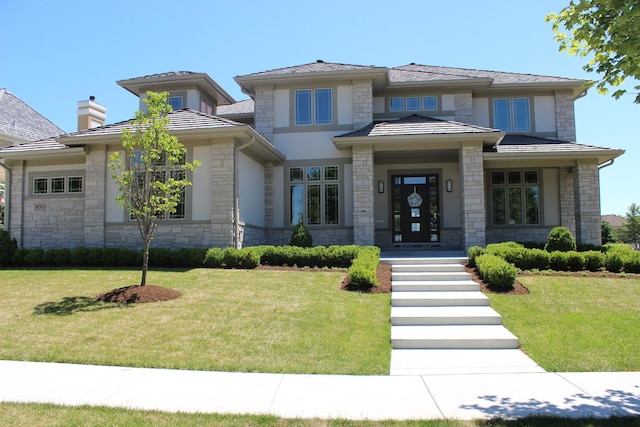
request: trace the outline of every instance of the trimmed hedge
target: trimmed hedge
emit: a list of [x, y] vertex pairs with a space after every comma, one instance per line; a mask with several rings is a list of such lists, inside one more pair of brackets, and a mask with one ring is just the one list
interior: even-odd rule
[[378, 282], [376, 276], [377, 268], [379, 264], [380, 254], [380, 248], [373, 246], [368, 246], [360, 249], [360, 250], [349, 268], [349, 285], [359, 288], [368, 288], [378, 286]]
[[576, 250], [576, 243], [574, 237], [569, 229], [565, 227], [560, 226], [556, 226], [549, 232], [545, 248], [548, 252], [559, 251], [567, 252]]
[[491, 254], [485, 254], [478, 257], [476, 261], [478, 271], [483, 280], [501, 289], [506, 290], [513, 288], [517, 274], [517, 268], [499, 256]]
[[469, 248], [467, 256], [468, 256], [468, 261], [467, 266], [471, 268], [475, 268], [476, 266], [476, 258], [484, 254], [485, 252], [483, 248], [478, 246], [473, 246]]

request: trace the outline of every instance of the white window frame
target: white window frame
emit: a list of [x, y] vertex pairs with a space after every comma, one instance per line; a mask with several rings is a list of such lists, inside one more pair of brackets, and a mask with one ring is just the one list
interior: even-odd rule
[[[423, 96], [422, 99], [422, 109], [425, 111], [434, 111], [438, 110], [438, 97], [434, 95], [430, 96]], [[428, 108], [427, 105], [427, 100], [433, 100], [434, 104], [434, 108]]]
[[[39, 174], [30, 177], [31, 187], [30, 195], [35, 196], [50, 196], [73, 195], [84, 194], [84, 176], [79, 174], [76, 171], [68, 174], [64, 174], [56, 173], [55, 175]], [[70, 185], [71, 179], [79, 180], [80, 185], [79, 187], [79, 191], [70, 191]], [[62, 191], [54, 191], [54, 181], [63, 182]], [[37, 191], [37, 183], [39, 182], [44, 183], [46, 188], [42, 191]]]
[[[168, 96], [167, 103], [171, 106], [174, 111], [177, 111], [183, 109], [183, 97], [181, 96], [170, 96], [169, 98]], [[178, 100], [179, 100], [179, 108], [175, 108], [172, 102]]]
[[[290, 226], [295, 226], [301, 219], [306, 226], [314, 227], [321, 226], [340, 226], [340, 220], [341, 199], [340, 170], [339, 165], [327, 165], [321, 166], [313, 165], [311, 166], [295, 166], [289, 167], [288, 194], [289, 199], [288, 204], [289, 217], [288, 221]], [[317, 219], [309, 219], [309, 206], [313, 200], [311, 191], [317, 191], [319, 210]], [[337, 205], [333, 211], [329, 212], [330, 207], [328, 202], [329, 192], [335, 192], [334, 201]]]
[[[495, 128], [508, 132], [531, 132], [531, 102], [529, 98], [525, 97], [518, 97], [516, 98], [497, 98], [493, 99], [493, 123]], [[520, 118], [516, 104], [526, 101], [526, 127], [521, 127], [517, 126]], [[499, 119], [497, 111], [498, 111], [497, 104], [506, 102], [507, 108], [506, 112], [508, 117]], [[501, 127], [498, 123], [503, 121], [508, 122], [506, 125]]]
[[[333, 90], [332, 88], [325, 87], [321, 88], [307, 89], [298, 89], [294, 90], [294, 94], [293, 101], [294, 105], [293, 118], [295, 126], [326, 125], [333, 124], [334, 119]], [[299, 115], [299, 106], [300, 104], [299, 95], [308, 94], [309, 99], [304, 101], [309, 110], [309, 117], [302, 120]], [[328, 113], [328, 118], [323, 119], [319, 116], [322, 111], [319, 104], [321, 98], [318, 94], [328, 94]]]
[[[540, 170], [536, 169], [524, 168], [526, 169], [508, 169], [492, 170], [488, 172], [488, 180], [490, 200], [490, 205], [491, 225], [497, 227], [527, 227], [538, 226], [542, 224], [542, 187], [541, 180], [542, 174]], [[527, 192], [529, 188], [535, 188], [536, 198], [537, 222], [530, 222], [527, 213]], [[520, 204], [519, 213], [521, 218], [521, 222], [515, 222], [511, 214], [510, 193], [511, 189], [516, 190], [520, 189]], [[500, 189], [504, 191], [503, 200], [504, 205], [502, 214], [504, 217], [504, 223], [496, 223], [496, 210], [495, 189]], [[494, 183], [493, 176], [496, 174], [503, 174], [503, 182], [499, 183]], [[527, 182], [527, 173], [535, 173], [536, 178], [534, 182]], [[512, 182], [509, 175], [515, 173], [519, 174], [519, 182]]]

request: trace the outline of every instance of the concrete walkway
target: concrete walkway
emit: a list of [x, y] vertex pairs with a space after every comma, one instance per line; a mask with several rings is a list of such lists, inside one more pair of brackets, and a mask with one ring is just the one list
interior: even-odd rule
[[452, 375], [352, 376], [239, 373], [174, 370], [5, 361], [0, 361], [0, 401], [102, 406], [193, 413], [269, 414], [281, 417], [367, 419], [470, 419], [500, 417], [518, 417], [533, 414], [557, 415], [571, 417], [607, 417], [613, 415], [640, 415], [640, 372], [604, 373], [543, 373]]

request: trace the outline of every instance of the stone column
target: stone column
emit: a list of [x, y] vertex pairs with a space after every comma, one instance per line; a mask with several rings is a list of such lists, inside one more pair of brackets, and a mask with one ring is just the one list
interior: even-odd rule
[[576, 240], [580, 243], [601, 245], [601, 223], [599, 181], [599, 173], [597, 161], [580, 160], [574, 170], [574, 182], [576, 198]]
[[572, 142], [576, 141], [575, 117], [574, 108], [574, 100], [571, 92], [555, 92], [556, 120], [557, 140], [566, 141]]
[[574, 237], [576, 236], [576, 212], [575, 201], [574, 182], [573, 169], [570, 167], [561, 167], [559, 171], [560, 201], [560, 225], [569, 229]]
[[266, 138], [269, 142], [274, 143], [274, 132], [273, 134], [275, 116], [274, 107], [274, 88], [271, 84], [270, 86], [257, 86], [255, 89], [255, 105], [254, 109], [255, 113], [254, 117], [255, 123], [255, 130]]
[[9, 197], [9, 206], [10, 212], [5, 212], [5, 225], [9, 216], [9, 233], [11, 238], [15, 238], [19, 247], [23, 247], [23, 226], [24, 220], [23, 216], [24, 210], [25, 184], [26, 182], [27, 194], [29, 186], [28, 179], [25, 173], [24, 162], [14, 163], [6, 165], [11, 168], [11, 180], [9, 193], [4, 195]]
[[352, 90], [353, 114], [354, 129], [358, 129], [367, 125], [373, 121], [373, 101], [372, 80], [363, 80], [361, 81], [353, 81], [352, 84], [353, 92]]
[[482, 142], [470, 144], [464, 143], [459, 150], [459, 162], [461, 185], [461, 209], [464, 249], [467, 250], [472, 246], [485, 246], [486, 242], [486, 218], [483, 165]]
[[274, 191], [273, 162], [268, 162], [264, 164], [265, 186], [265, 222], [266, 238], [267, 242], [271, 242], [273, 239], [273, 234], [274, 200], [273, 201]]
[[473, 124], [473, 116], [472, 95], [470, 91], [468, 92], [457, 92], [454, 94], [455, 120], [462, 123]]
[[375, 239], [374, 198], [374, 178], [373, 149], [372, 145], [366, 145], [364, 146], [353, 146], [352, 154], [353, 188], [354, 218], [354, 243], [360, 245], [375, 245]]
[[86, 167], [84, 185], [84, 193], [85, 197], [84, 208], [84, 213], [85, 217], [84, 224], [85, 246], [90, 247], [105, 247], [105, 241], [106, 183], [107, 169], [107, 155], [106, 146], [87, 146], [86, 161]]
[[224, 140], [218, 140], [212, 145], [211, 154], [211, 230], [211, 246], [225, 248], [234, 246], [234, 208], [235, 204], [234, 191], [234, 152], [235, 148], [233, 139], [228, 139]]

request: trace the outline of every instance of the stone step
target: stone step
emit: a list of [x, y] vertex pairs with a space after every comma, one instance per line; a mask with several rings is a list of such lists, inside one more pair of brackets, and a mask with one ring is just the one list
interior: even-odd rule
[[408, 307], [443, 306], [489, 306], [489, 298], [480, 292], [476, 291], [438, 292], [399, 292], [391, 291], [391, 305], [397, 307], [401, 306]]
[[444, 306], [442, 307], [392, 307], [390, 318], [393, 326], [408, 325], [502, 325], [502, 316], [489, 306]]
[[394, 349], [516, 349], [520, 346], [518, 338], [501, 325], [438, 325], [436, 326], [399, 326], [391, 328], [391, 344]]
[[471, 280], [449, 281], [397, 281], [392, 283], [392, 291], [423, 291], [427, 292], [438, 291], [479, 291], [480, 287], [479, 284]]
[[471, 280], [472, 276], [468, 273], [462, 271], [460, 272], [393, 272], [392, 270], [391, 277], [392, 282], [399, 281], [427, 281], [434, 280], [438, 281], [449, 280], [455, 281], [460, 280]]
[[447, 257], [427, 258], [411, 257], [394, 257], [392, 255], [388, 257], [381, 257], [380, 261], [387, 264], [395, 265], [418, 264], [422, 265], [437, 264], [446, 264], [461, 265], [467, 263], [468, 259], [467, 257], [459, 257], [455, 256]]
[[392, 272], [419, 272], [423, 273], [442, 272], [465, 272], [465, 267], [461, 264], [399, 264], [401, 265], [394, 264], [392, 267]]

